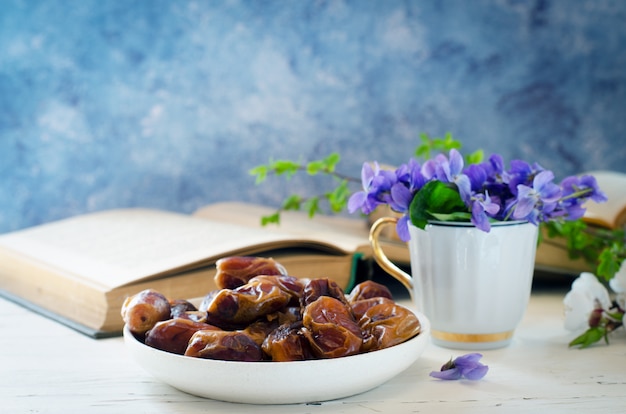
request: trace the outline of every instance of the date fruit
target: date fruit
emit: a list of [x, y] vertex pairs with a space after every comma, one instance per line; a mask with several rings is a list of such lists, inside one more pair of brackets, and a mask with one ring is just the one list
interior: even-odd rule
[[278, 283], [276, 279], [260, 278], [253, 278], [247, 283], [235, 289], [223, 289], [218, 292], [207, 307], [207, 322], [225, 329], [231, 329], [244, 326], [268, 314], [276, 312], [286, 307], [292, 298], [291, 294], [286, 292]]
[[315, 359], [309, 342], [304, 335], [301, 322], [283, 324], [271, 332], [265, 339], [262, 345], [263, 351], [270, 357], [272, 361], [282, 362], [289, 361], [299, 361]]
[[420, 332], [421, 325], [415, 314], [395, 302], [388, 288], [376, 282], [366, 281], [355, 286], [347, 295], [336, 282], [329, 278], [299, 279], [288, 275], [282, 266], [271, 259], [235, 256], [219, 260], [219, 279], [222, 287], [207, 293], [197, 307], [188, 300], [167, 298], [159, 292], [148, 289], [126, 299], [121, 310], [124, 321], [131, 332], [148, 346], [171, 353], [193, 357], [234, 361], [297, 361], [343, 357], [390, 347], [409, 340]]
[[379, 283], [375, 282], [371, 280], [366, 281], [362, 282], [355, 286], [347, 297], [349, 302], [353, 303], [359, 300], [366, 299], [382, 297], [390, 299], [393, 299], [392, 294], [388, 287]]
[[184, 354], [190, 339], [194, 333], [200, 330], [218, 330], [218, 328], [208, 324], [194, 321], [190, 319], [182, 318], [177, 318], [159, 322], [151, 329], [146, 333], [145, 344], [154, 348], [181, 355]]
[[282, 265], [271, 258], [267, 258], [250, 256], [232, 256], [219, 259], [216, 263], [216, 268], [217, 272], [214, 279], [219, 289], [234, 289], [247, 283], [253, 277], [261, 275], [288, 275], [285, 269]]
[[369, 308], [359, 321], [359, 325], [366, 335], [371, 336], [374, 340], [368, 344], [368, 351], [376, 350], [390, 347], [406, 341], [418, 334], [421, 328], [421, 324], [415, 314], [406, 308], [391, 301], [386, 301]]
[[153, 327], [158, 322], [170, 318], [171, 310], [171, 305], [167, 298], [162, 294], [152, 289], [147, 289], [125, 299], [121, 309], [121, 315], [124, 322], [132, 333], [138, 335], [142, 335]]
[[320, 358], [333, 358], [359, 354], [363, 341], [361, 329], [354, 319], [350, 309], [339, 300], [329, 296], [323, 296], [306, 306], [303, 315], [304, 334], [308, 339], [315, 355]]
[[190, 340], [184, 355], [194, 357], [232, 361], [262, 361], [264, 356], [262, 349], [248, 334], [240, 331], [202, 330], [194, 333]]

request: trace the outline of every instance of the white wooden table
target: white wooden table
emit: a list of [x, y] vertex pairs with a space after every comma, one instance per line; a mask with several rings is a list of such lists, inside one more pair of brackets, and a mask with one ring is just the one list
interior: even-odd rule
[[428, 376], [429, 372], [437, 369], [450, 358], [466, 352], [441, 348], [430, 344], [421, 358], [405, 372], [374, 390], [348, 398], [323, 403], [279, 406], [255, 406], [220, 402], [187, 395], [153, 379], [132, 361], [126, 352], [122, 338], [94, 340], [0, 298], [0, 413], [236, 413], [253, 411], [257, 413], [438, 413], [466, 412], [485, 413], [561, 413], [626, 413], [626, 335], [623, 331], [613, 336], [611, 346], [601, 344], [585, 350], [568, 349], [567, 344], [573, 336], [563, 328], [562, 293], [533, 293], [527, 313], [510, 346], [504, 349], [484, 351], [483, 362], [491, 366], [488, 375], [480, 381], [439, 381]]

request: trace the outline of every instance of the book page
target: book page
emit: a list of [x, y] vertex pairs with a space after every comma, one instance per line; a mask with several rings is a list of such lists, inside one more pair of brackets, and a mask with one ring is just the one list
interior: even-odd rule
[[[110, 288], [130, 283], [146, 277], [208, 260], [213, 261], [234, 252], [256, 252], [271, 248], [288, 247], [294, 243], [303, 246], [307, 245], [305, 238], [297, 240], [293, 236], [219, 222], [195, 219], [188, 215], [145, 209], [110, 210], [108, 211], [83, 215], [0, 236], [0, 245], [38, 261]], [[320, 242], [319, 248], [332, 248]]]
[[[344, 250], [361, 253], [367, 258], [372, 256], [372, 250], [369, 240], [369, 222], [365, 219], [318, 214], [311, 218], [304, 212], [300, 211], [282, 211], [280, 224], [261, 225], [261, 217], [273, 214], [276, 210], [272, 208], [251, 203], [233, 202], [222, 202], [208, 205], [197, 210], [193, 215], [197, 217], [232, 222], [266, 231], [291, 234], [302, 237], [310, 237], [331, 242]], [[388, 257], [396, 263], [406, 264], [410, 261], [407, 243], [392, 239], [385, 239], [381, 244]]]
[[261, 218], [274, 213], [275, 209], [254, 204], [237, 202], [222, 202], [208, 205], [197, 210], [193, 215], [199, 217], [220, 221], [230, 222], [253, 228], [263, 229], [265, 231], [275, 233], [286, 233], [328, 241], [347, 251], [361, 251], [369, 249], [369, 230], [366, 220], [332, 216], [317, 215], [310, 219], [304, 212], [296, 211], [282, 211], [280, 224], [271, 223], [265, 226], [261, 226]]

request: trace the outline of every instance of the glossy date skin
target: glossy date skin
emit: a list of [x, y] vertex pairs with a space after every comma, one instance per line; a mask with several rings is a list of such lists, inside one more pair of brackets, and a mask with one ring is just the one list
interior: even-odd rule
[[301, 300], [301, 307], [304, 308], [318, 299], [323, 296], [331, 297], [338, 300], [349, 308], [349, 302], [341, 287], [333, 280], [326, 278], [320, 278], [316, 279], [312, 279], [307, 282], [304, 287]]
[[218, 328], [208, 324], [184, 318], [175, 318], [168, 320], [159, 322], [151, 329], [146, 333], [145, 340], [145, 344], [154, 348], [177, 354], [183, 355], [193, 334], [200, 330], [218, 330]]
[[218, 292], [207, 307], [207, 323], [226, 329], [234, 329], [241, 328], [264, 316], [278, 311], [286, 307], [292, 299], [292, 294], [286, 291], [280, 284], [278, 278], [261, 277], [252, 279], [247, 283], [235, 289], [223, 289]]
[[366, 281], [362, 282], [355, 286], [347, 297], [348, 301], [351, 303], [353, 303], [360, 300], [374, 298], [382, 298], [393, 299], [392, 293], [387, 286], [381, 284], [371, 280]]
[[384, 303], [396, 304], [394, 301], [385, 297], [371, 297], [373, 298], [361, 299], [351, 303], [351, 307], [355, 320], [359, 321], [371, 307]]
[[363, 315], [359, 320], [359, 325], [368, 340], [365, 341], [366, 352], [387, 348], [404, 342], [418, 334], [421, 328], [420, 322], [413, 312], [404, 307], [389, 300], [385, 300], [367, 309]]
[[280, 362], [293, 361], [299, 361], [315, 359], [311, 346], [302, 329], [302, 322], [297, 322], [293, 323], [287, 323], [280, 326], [268, 334], [262, 344], [262, 348], [272, 361]]
[[180, 317], [184, 315], [188, 312], [194, 312], [198, 310], [192, 303], [187, 300], [183, 299], [172, 299], [174, 300], [169, 300], [170, 304], [170, 317], [173, 318]]
[[248, 281], [254, 283], [263, 281], [274, 284], [284, 292], [290, 296], [290, 299], [287, 305], [291, 307], [300, 305], [300, 301], [304, 292], [305, 284], [300, 280], [292, 276], [266, 275], [259, 275], [261, 276], [256, 276]]
[[121, 309], [121, 315], [124, 322], [131, 332], [137, 335], [141, 335], [153, 328], [156, 323], [170, 318], [171, 312], [171, 306], [169, 300], [161, 293], [151, 289], [147, 289], [127, 298], [124, 302]]
[[256, 343], [261, 346], [263, 342], [269, 334], [279, 327], [279, 323], [278, 319], [268, 320], [270, 319], [261, 319], [252, 323], [243, 329], [242, 332], [246, 334]]
[[363, 337], [361, 329], [355, 320], [348, 306], [337, 299], [329, 296], [321, 296], [313, 302], [307, 305], [303, 313], [303, 319], [304, 333], [309, 341], [314, 354], [320, 358], [333, 358], [353, 355], [360, 352], [363, 341]]
[[250, 256], [232, 256], [219, 259], [216, 263], [216, 268], [217, 272], [215, 278], [218, 289], [234, 289], [247, 283], [253, 277], [261, 275], [288, 275], [285, 269], [282, 265], [271, 258], [256, 257]]
[[248, 362], [261, 361], [265, 358], [260, 345], [257, 344], [247, 333], [239, 331], [205, 330], [200, 330], [193, 334], [184, 355], [193, 357], [224, 360], [231, 361], [244, 361]]

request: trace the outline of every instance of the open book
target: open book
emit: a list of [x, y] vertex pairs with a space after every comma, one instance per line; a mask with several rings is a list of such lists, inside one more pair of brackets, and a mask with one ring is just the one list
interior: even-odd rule
[[[595, 177], [601, 190], [607, 195], [608, 201], [604, 203], [596, 203], [590, 200], [585, 203], [586, 211], [583, 219], [589, 226], [596, 226], [608, 229], [622, 229], [626, 227], [626, 174], [613, 171], [592, 171], [587, 173]], [[544, 237], [544, 241], [538, 246], [536, 257], [536, 269], [555, 273], [576, 274], [585, 271], [595, 271], [582, 259], [569, 259], [565, 245], [565, 240]]]
[[91, 336], [98, 337], [118, 335], [123, 327], [120, 309], [125, 298], [147, 288], [153, 288], [172, 298], [200, 298], [214, 289], [215, 261], [224, 256], [249, 255], [272, 257], [283, 265], [291, 275], [303, 278], [330, 277], [348, 291], [355, 282], [355, 270], [360, 257], [367, 256], [369, 250], [367, 223], [363, 220], [335, 217], [322, 217], [310, 219], [302, 213], [285, 214], [283, 225], [260, 227], [260, 218], [273, 210], [248, 204], [226, 203], [210, 206], [190, 215], [147, 209], [120, 209], [82, 215], [6, 234], [0, 236], [0, 295], [47, 315]]

